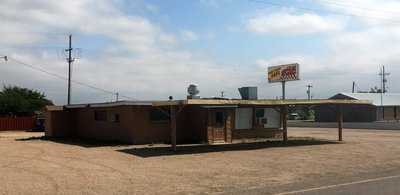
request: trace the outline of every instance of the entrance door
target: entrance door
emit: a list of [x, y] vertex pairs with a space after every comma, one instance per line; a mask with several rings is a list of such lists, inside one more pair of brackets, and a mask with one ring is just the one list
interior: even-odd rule
[[222, 110], [215, 110], [213, 113], [213, 138], [214, 142], [223, 141], [223, 142], [226, 141], [226, 113]]

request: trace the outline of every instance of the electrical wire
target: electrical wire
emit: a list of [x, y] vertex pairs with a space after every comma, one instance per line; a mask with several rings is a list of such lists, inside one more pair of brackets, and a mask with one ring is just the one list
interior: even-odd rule
[[[8, 57], [8, 60], [13, 61], [19, 64], [34, 70], [50, 75], [59, 79], [66, 80], [66, 81], [69, 79], [61, 75], [48, 71], [45, 69], [44, 68], [32, 65], [19, 60], [11, 57]], [[93, 85], [89, 84], [79, 81], [75, 80], [71, 80], [71, 82], [76, 84], [90, 88], [96, 90], [106, 93], [114, 95], [116, 94], [115, 92], [100, 88]], [[138, 99], [131, 97], [125, 95], [119, 94], [119, 96], [127, 99], [134, 100], [138, 100]]]
[[[400, 20], [394, 20], [386, 18], [369, 16], [361, 15], [357, 14], [343, 13], [339, 12], [329, 11], [324, 10], [325, 11], [335, 15], [340, 15], [354, 17], [362, 17], [377, 20], [387, 20], [385, 21], [391, 23], [396, 24], [400, 24]], [[289, 6], [283, 4], [266, 1], [260, 0], [248, 0], [251, 2], [269, 5], [277, 7], [281, 7], [285, 8]], [[306, 7], [296, 6], [292, 6], [293, 8], [306, 11], [317, 12], [323, 12], [323, 10], [312, 8]]]
[[376, 9], [372, 9], [364, 7], [354, 6], [354, 3], [353, 5], [348, 3], [346, 3], [342, 1], [323, 0], [322, 0], [317, 0], [319, 1], [326, 2], [322, 4], [324, 4], [333, 5], [338, 7], [347, 8], [352, 8], [366, 11], [378, 13], [383, 14], [387, 14], [382, 12], [385, 12], [395, 14], [399, 14], [399, 12], [388, 10]]

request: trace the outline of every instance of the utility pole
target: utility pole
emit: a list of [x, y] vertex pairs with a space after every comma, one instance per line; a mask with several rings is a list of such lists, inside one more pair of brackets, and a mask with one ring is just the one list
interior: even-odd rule
[[386, 73], [385, 70], [385, 66], [383, 65], [380, 73], [379, 74], [381, 77], [381, 91], [382, 93], [386, 93], [387, 92], [386, 87], [386, 85], [387, 81], [386, 76], [390, 75], [390, 73]]
[[71, 67], [72, 63], [74, 60], [72, 57], [72, 49], [73, 51], [72, 44], [72, 35], [69, 35], [69, 48], [64, 51], [67, 51], [68, 53], [68, 59], [67, 57], [68, 65], [68, 90], [67, 105], [70, 105], [71, 103]]
[[308, 85], [307, 86], [307, 90], [308, 100], [311, 100], [311, 88], [314, 87], [310, 84]]
[[355, 93], [355, 81], [353, 81], [352, 88], [352, 93]]
[[386, 91], [386, 85], [387, 81], [386, 76], [390, 75], [390, 73], [386, 73], [385, 70], [385, 66], [383, 65], [380, 73], [379, 74], [381, 77], [381, 94], [380, 92], [381, 98], [381, 104], [382, 118], [384, 121], [385, 117], [385, 109], [383, 105], [383, 93], [386, 93], [387, 89]]
[[119, 100], [119, 93], [118, 92], [114, 95], [116, 95], [116, 102], [120, 101]]
[[224, 98], [224, 93], [226, 92], [222, 91], [221, 92], [221, 98]]

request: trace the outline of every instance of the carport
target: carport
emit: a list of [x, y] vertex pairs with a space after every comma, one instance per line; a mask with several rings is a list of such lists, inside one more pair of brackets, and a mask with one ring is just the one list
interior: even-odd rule
[[[337, 109], [333, 109], [332, 112], [336, 112], [337, 119], [338, 135], [338, 141], [343, 141], [343, 117], [342, 108], [346, 106], [353, 105], [368, 105], [372, 103], [370, 101], [360, 100], [334, 100], [330, 99], [308, 100], [258, 100], [214, 99], [189, 99], [185, 100], [158, 101], [152, 102], [152, 106], [158, 108], [169, 108], [169, 113], [168, 113], [170, 120], [171, 134], [171, 144], [172, 150], [176, 151], [177, 123], [177, 117], [185, 107], [190, 106], [217, 107], [224, 107], [245, 106], [254, 108], [261, 107], [272, 107], [280, 113], [280, 122], [281, 126], [280, 129], [282, 132], [282, 141], [286, 142], [288, 140], [287, 127], [287, 120], [288, 106], [299, 106], [297, 105], [305, 106], [328, 105], [332, 105]], [[208, 111], [207, 113], [209, 116], [210, 114]]]

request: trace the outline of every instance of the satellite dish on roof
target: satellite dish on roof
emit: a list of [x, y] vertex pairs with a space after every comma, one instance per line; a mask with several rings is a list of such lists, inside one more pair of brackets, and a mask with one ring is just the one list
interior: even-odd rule
[[190, 84], [187, 89], [188, 94], [191, 96], [197, 96], [195, 95], [199, 94], [200, 91], [198, 90], [197, 85], [193, 84]]

